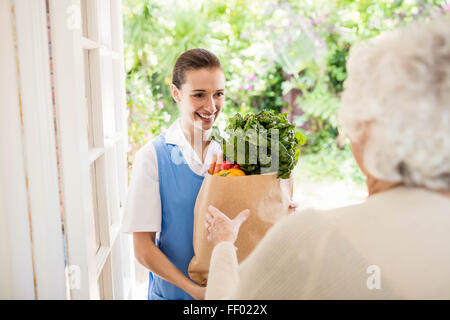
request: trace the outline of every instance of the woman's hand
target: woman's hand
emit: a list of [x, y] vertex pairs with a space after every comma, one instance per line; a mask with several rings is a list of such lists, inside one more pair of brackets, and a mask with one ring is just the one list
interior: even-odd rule
[[289, 209], [295, 211], [296, 211], [296, 210], [298, 207], [298, 203], [296, 202], [291, 202], [289, 206]]
[[206, 291], [206, 287], [202, 287], [198, 285], [194, 284], [192, 288], [190, 289], [188, 293], [196, 300], [204, 300], [205, 298]]
[[210, 205], [206, 214], [205, 226], [209, 233], [207, 240], [215, 246], [220, 242], [227, 241], [233, 244], [236, 240], [238, 235], [239, 229], [242, 224], [248, 217], [251, 212], [247, 209], [242, 211], [232, 220], [215, 207]]

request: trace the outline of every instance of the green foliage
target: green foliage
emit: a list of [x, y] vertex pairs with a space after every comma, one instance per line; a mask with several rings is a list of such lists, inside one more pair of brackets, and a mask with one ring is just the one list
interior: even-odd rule
[[387, 1], [364, 0], [358, 1], [339, 0], [335, 1], [321, 1], [310, 2], [306, 1], [292, 1], [291, 6], [297, 10], [301, 10], [303, 16], [309, 18], [314, 31], [326, 42], [327, 52], [323, 55], [323, 59], [305, 69], [298, 70], [302, 72], [300, 77], [295, 78], [289, 88], [297, 88], [302, 90], [302, 94], [297, 101], [298, 105], [311, 120], [322, 122], [321, 130], [326, 123], [336, 132], [337, 124], [337, 115], [340, 108], [340, 94], [343, 89], [343, 84], [347, 76], [346, 69], [346, 61], [351, 45], [362, 40], [373, 37], [384, 31], [400, 27], [406, 23], [419, 19], [428, 19], [432, 16], [441, 14], [450, 9], [446, 0], [438, 1], [403, 1], [399, 0]]
[[337, 94], [343, 90], [343, 83], [347, 76], [346, 67], [346, 62], [348, 54], [350, 47], [350, 43], [345, 43], [333, 46], [330, 50], [328, 57], [326, 69], [327, 70], [326, 74], [325, 79], [330, 85], [329, 89], [331, 93]]
[[[334, 129], [338, 127], [337, 118], [338, 111], [340, 107], [341, 102], [337, 95], [333, 94], [328, 75], [323, 80], [321, 79], [318, 85], [317, 85], [312, 92], [304, 91], [303, 95], [298, 98], [298, 102], [305, 114], [305, 115], [314, 120], [329, 124]], [[323, 130], [323, 125], [318, 128]]]
[[355, 162], [351, 150], [350, 145], [347, 144], [343, 149], [338, 148], [333, 139], [333, 140], [321, 142], [321, 147], [317, 153], [313, 153], [303, 154], [299, 162], [298, 169], [296, 169], [296, 181], [320, 181], [325, 179], [329, 181], [338, 180], [344, 180], [358, 184], [365, 184], [365, 177]]
[[[225, 132], [229, 138], [223, 138], [216, 128], [213, 134], [213, 138], [221, 144], [224, 154], [226, 160], [239, 164], [241, 168], [248, 175], [273, 172], [274, 168], [278, 167], [278, 177], [284, 179], [289, 178], [293, 169], [298, 162], [300, 151], [300, 146], [304, 144], [306, 139], [301, 133], [295, 131], [295, 126], [289, 123], [286, 113], [275, 113], [272, 111], [262, 111], [256, 114], [252, 113], [247, 114], [243, 117], [238, 113], [229, 119]], [[277, 155], [272, 154], [272, 148], [279, 151]], [[272, 162], [276, 160], [278, 164]]]
[[256, 96], [253, 96], [250, 103], [251, 107], [255, 110], [266, 110], [273, 111], [277, 113], [281, 113], [283, 108], [287, 108], [288, 106], [287, 102], [282, 100], [283, 94], [283, 84], [285, 80], [283, 76], [283, 70], [280, 66], [276, 65], [274, 71], [269, 71], [265, 79], [265, 88], [267, 89]]
[[317, 0], [313, 1], [237, 0], [124, 0], [124, 25], [127, 102], [129, 116], [130, 158], [145, 143], [164, 130], [179, 115], [179, 111], [170, 94], [171, 73], [175, 60], [182, 52], [195, 47], [202, 47], [210, 50], [220, 57], [227, 79], [226, 102], [218, 125], [224, 127], [224, 118], [229, 118], [237, 112], [244, 114], [264, 110], [273, 110], [276, 114], [294, 108], [281, 98], [293, 88], [301, 92], [296, 104], [305, 112], [294, 120], [297, 126], [303, 128], [309, 140], [305, 146], [305, 163], [310, 159], [315, 159], [307, 166], [311, 169], [323, 167], [322, 173], [337, 175], [331, 163], [339, 164], [339, 156], [352, 158], [347, 145], [336, 145], [335, 141], [339, 134], [337, 116], [340, 106], [340, 97], [346, 77], [346, 61], [349, 50], [353, 44], [418, 19], [424, 19], [450, 11], [449, 0], [419, 0], [413, 1], [391, 0]]

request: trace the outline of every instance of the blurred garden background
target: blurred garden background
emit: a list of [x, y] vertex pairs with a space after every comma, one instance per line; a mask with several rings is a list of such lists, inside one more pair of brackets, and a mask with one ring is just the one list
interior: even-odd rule
[[137, 150], [167, 128], [178, 116], [177, 106], [170, 95], [171, 72], [177, 56], [191, 48], [201, 47], [213, 51], [220, 59], [226, 72], [227, 82], [226, 103], [218, 125], [223, 128], [225, 119], [237, 112], [254, 112], [265, 109], [288, 113], [289, 118], [307, 138], [294, 173], [296, 181], [295, 198], [301, 207], [330, 208], [361, 201], [366, 196], [365, 181], [352, 156], [350, 146], [338, 126], [337, 115], [340, 105], [340, 97], [346, 77], [346, 57], [352, 45], [363, 40], [413, 21], [450, 13], [450, 0], [415, 1], [389, 0], [361, 0], [357, 1], [341, 0], [299, 0], [295, 1], [245, 0], [179, 0], [124, 0], [125, 50], [129, 136], [130, 141], [129, 160], [130, 165]]

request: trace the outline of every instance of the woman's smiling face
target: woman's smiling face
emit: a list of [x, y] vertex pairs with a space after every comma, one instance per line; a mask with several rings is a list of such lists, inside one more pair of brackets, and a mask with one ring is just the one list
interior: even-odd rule
[[185, 81], [179, 90], [175, 85], [171, 85], [172, 94], [174, 98], [180, 106], [180, 110], [184, 123], [190, 126], [204, 130], [210, 129], [220, 113], [225, 100], [225, 76], [223, 71], [219, 68], [202, 68], [202, 69], [186, 71], [184, 76]]

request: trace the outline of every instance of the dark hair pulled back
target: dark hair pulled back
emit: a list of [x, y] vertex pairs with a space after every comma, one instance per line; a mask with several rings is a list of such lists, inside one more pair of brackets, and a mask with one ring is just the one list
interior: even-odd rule
[[173, 69], [172, 78], [172, 82], [179, 90], [185, 82], [185, 73], [190, 70], [197, 70], [205, 68], [208, 69], [219, 68], [223, 70], [221, 63], [217, 56], [211, 52], [205, 49], [198, 48], [187, 51], [180, 55], [176, 61], [175, 65]]

